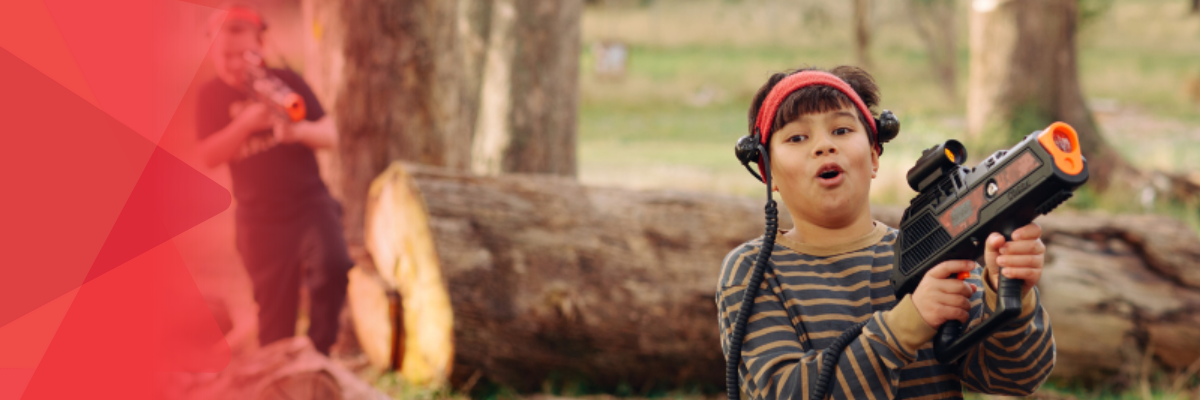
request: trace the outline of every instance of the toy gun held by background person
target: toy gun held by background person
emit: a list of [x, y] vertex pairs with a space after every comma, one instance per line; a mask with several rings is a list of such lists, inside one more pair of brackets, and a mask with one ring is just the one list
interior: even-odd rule
[[[965, 167], [966, 151], [961, 142], [950, 140], [926, 150], [907, 174], [908, 184], [919, 193], [905, 211], [901, 221], [897, 243], [897, 264], [892, 272], [891, 280], [897, 299], [914, 292], [925, 273], [943, 261], [961, 259], [977, 260], [983, 255], [986, 238], [993, 232], [1001, 232], [1009, 241], [1014, 230], [1030, 223], [1038, 216], [1049, 212], [1071, 196], [1088, 178], [1086, 160], [1082, 157], [1077, 132], [1068, 124], [1057, 122], [1044, 129], [1028, 135], [1012, 148], [998, 151], [974, 167]], [[936, 360], [944, 364], [953, 362], [997, 329], [1020, 314], [1022, 280], [1008, 279], [1001, 275], [999, 281], [997, 308], [993, 315], [965, 333], [959, 321], [949, 321], [943, 324], [934, 338]], [[967, 278], [965, 272], [957, 278]]]
[[249, 91], [257, 100], [269, 106], [278, 117], [294, 122], [302, 120], [306, 117], [306, 111], [304, 99], [279, 78], [268, 73], [264, 65], [262, 57], [253, 51], [247, 51], [244, 55], [247, 66], [247, 83]]

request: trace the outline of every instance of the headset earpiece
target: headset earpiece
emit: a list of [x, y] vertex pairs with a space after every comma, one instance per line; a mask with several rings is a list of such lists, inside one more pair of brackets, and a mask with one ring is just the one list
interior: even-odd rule
[[900, 122], [896, 116], [889, 110], [884, 110], [875, 120], [878, 131], [876, 137], [881, 149], [880, 154], [882, 156], [882, 144], [890, 141], [896, 137], [900, 130]]
[[760, 181], [764, 179], [748, 165], [751, 163], [758, 163], [761, 157], [759, 149], [761, 137], [757, 128], [754, 135], [749, 135], [741, 137], [737, 142], [735, 148], [735, 153], [738, 159], [747, 170]]

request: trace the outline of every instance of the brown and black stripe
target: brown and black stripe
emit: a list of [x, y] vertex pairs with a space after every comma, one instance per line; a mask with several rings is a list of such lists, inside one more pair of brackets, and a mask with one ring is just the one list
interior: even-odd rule
[[[861, 335], [849, 345], [840, 358], [829, 392], [833, 398], [877, 400], [894, 398], [917, 399], [961, 398], [963, 389], [1003, 395], [1029, 395], [1046, 379], [1053, 365], [1055, 353], [1049, 318], [1038, 302], [1036, 290], [1027, 296], [1022, 316], [953, 365], [939, 365], [921, 331], [929, 329], [906, 298], [899, 307], [888, 279], [895, 259], [893, 248], [897, 231], [877, 222], [871, 238], [843, 248], [816, 248], [784, 242], [776, 244], [744, 338], [741, 369], [743, 392], [752, 398], [766, 400], [807, 399], [816, 378], [824, 349], [844, 330], [859, 322], [868, 321]], [[716, 295], [723, 349], [728, 356], [728, 342], [752, 265], [762, 243], [761, 238], [747, 242], [730, 252], [724, 260]], [[995, 294], [980, 280], [981, 266], [974, 271], [969, 281], [984, 289], [972, 297], [972, 324], [989, 315]]]

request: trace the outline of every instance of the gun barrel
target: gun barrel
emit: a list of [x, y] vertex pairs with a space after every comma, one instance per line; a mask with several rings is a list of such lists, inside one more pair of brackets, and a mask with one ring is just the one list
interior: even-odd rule
[[1078, 175], [1083, 171], [1084, 165], [1079, 144], [1077, 132], [1069, 125], [1062, 122], [1055, 122], [1041, 132], [1038, 136], [1038, 142], [1053, 158], [1055, 165], [1063, 172], [1070, 175]]

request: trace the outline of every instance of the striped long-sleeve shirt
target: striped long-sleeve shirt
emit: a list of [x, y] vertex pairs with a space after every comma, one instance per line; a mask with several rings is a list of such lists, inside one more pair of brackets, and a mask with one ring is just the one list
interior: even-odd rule
[[[936, 362], [930, 340], [936, 332], [919, 315], [909, 295], [897, 301], [888, 278], [893, 267], [896, 230], [876, 221], [872, 233], [840, 245], [821, 247], [789, 242], [780, 233], [751, 314], [744, 340], [740, 371], [743, 395], [762, 400], [807, 399], [815, 383], [825, 349], [842, 331], [859, 322], [868, 321], [861, 334], [842, 353], [828, 392], [832, 397], [861, 400], [962, 398], [962, 388], [985, 393], [1019, 396], [1029, 395], [1043, 383], [1054, 365], [1055, 349], [1048, 315], [1041, 307], [1036, 289], [1025, 294], [1021, 315], [951, 366]], [[753, 263], [762, 243], [761, 238], [747, 242], [730, 252], [724, 261], [716, 295], [723, 349], [728, 360], [729, 341]], [[982, 283], [983, 267], [976, 267], [968, 281], [983, 289], [972, 296], [971, 325], [976, 324], [991, 314], [997, 297], [992, 287]]]

